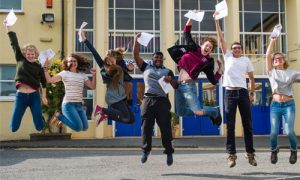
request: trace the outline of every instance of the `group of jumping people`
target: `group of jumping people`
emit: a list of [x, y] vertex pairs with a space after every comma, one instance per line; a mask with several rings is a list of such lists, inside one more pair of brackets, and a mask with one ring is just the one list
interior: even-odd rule
[[[213, 16], [223, 55], [224, 61], [214, 59], [210, 54], [217, 46], [217, 40], [211, 37], [206, 37], [200, 46], [193, 39], [191, 33], [193, 19], [188, 19], [184, 28], [184, 44], [167, 49], [179, 68], [179, 75], [177, 80], [172, 70], [163, 65], [164, 56], [162, 52], [153, 52], [152, 63], [146, 63], [140, 56], [140, 44], [137, 39], [142, 35], [138, 33], [134, 39], [133, 48], [133, 57], [138, 68], [142, 71], [145, 85], [144, 95], [141, 106], [142, 128], [142, 153], [141, 162], [146, 163], [152, 148], [152, 134], [155, 122], [159, 125], [164, 152], [167, 156], [166, 162], [169, 166], [173, 164], [173, 158], [174, 148], [172, 144], [171, 115], [171, 104], [167, 94], [158, 83], [163, 76], [165, 82], [170, 84], [175, 90], [175, 110], [178, 116], [196, 115], [209, 117], [213, 125], [220, 126], [222, 122], [221, 107], [205, 106], [201, 104], [197, 96], [196, 81], [200, 72], [204, 73], [211, 84], [215, 85], [223, 74], [223, 87], [225, 87], [224, 108], [227, 121], [227, 137], [226, 148], [228, 155], [228, 166], [233, 168], [236, 164], [236, 154], [235, 133], [236, 111], [238, 106], [240, 113], [243, 127], [246, 152], [246, 157], [250, 165], [257, 166], [253, 144], [253, 134], [251, 108], [251, 103], [254, 98], [254, 68], [249, 58], [243, 56], [243, 48], [240, 42], [234, 42], [228, 50], [218, 21], [215, 17], [217, 13], [216, 11]], [[17, 91], [10, 126], [13, 133], [19, 129], [25, 110], [29, 106], [32, 114], [35, 127], [39, 132], [44, 126], [39, 89], [42, 87], [42, 103], [47, 105], [48, 101], [46, 97], [46, 83], [54, 83], [62, 81], [65, 89], [65, 93], [62, 103], [62, 112], [55, 112], [50, 121], [51, 125], [55, 124], [59, 127], [65, 125], [76, 131], [83, 131], [88, 129], [88, 120], [83, 107], [83, 91], [84, 85], [93, 90], [96, 86], [96, 69], [91, 68], [92, 79], [90, 80], [84, 72], [90, 67], [89, 61], [82, 56], [73, 53], [63, 60], [61, 72], [53, 76], [48, 73], [49, 59], [43, 66], [37, 61], [39, 53], [35, 45], [27, 45], [20, 49], [15, 31], [11, 31], [5, 20], [4, 25], [7, 31], [17, 61], [15, 78]], [[270, 137], [271, 155], [271, 163], [277, 163], [279, 150], [277, 142], [280, 120], [284, 116], [285, 124], [285, 129], [289, 138], [291, 153], [289, 162], [294, 165], [297, 160], [297, 138], [294, 131], [295, 111], [295, 103], [293, 99], [292, 83], [300, 81], [300, 71], [287, 70], [288, 64], [283, 53], [277, 51], [272, 55], [272, 48], [278, 38], [271, 38], [266, 54], [266, 66], [272, 90], [273, 97], [270, 109], [271, 133]], [[135, 122], [135, 118], [127, 102], [127, 97], [124, 86], [125, 82], [130, 82], [132, 78], [129, 73], [135, 68], [132, 63], [126, 64], [124, 57], [125, 49], [121, 48], [111, 49], [107, 51], [103, 59], [86, 37], [84, 31], [80, 35], [85, 45], [91, 52], [99, 68], [103, 82], [106, 86], [105, 100], [109, 108], [106, 108], [96, 105], [93, 115], [97, 126], [103, 121], [109, 119], [119, 122], [131, 124]], [[249, 88], [246, 81], [249, 77]], [[215, 72], [215, 62], [218, 66]], [[178, 52], [185, 48], [183, 53]]]

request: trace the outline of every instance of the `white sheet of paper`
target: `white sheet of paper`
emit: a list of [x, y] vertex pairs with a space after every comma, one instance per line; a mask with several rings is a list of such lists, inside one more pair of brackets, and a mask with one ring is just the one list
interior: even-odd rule
[[43, 66], [47, 58], [48, 60], [52, 59], [55, 55], [55, 52], [50, 48], [44, 51], [41, 51], [38, 59], [39, 59], [40, 62], [42, 66]]
[[282, 28], [282, 25], [281, 24], [277, 24], [274, 28], [271, 34], [270, 38], [276, 38], [280, 36]]
[[88, 23], [86, 22], [82, 22], [82, 23], [78, 32], [79, 40], [79, 42], [82, 42], [81, 34], [82, 30]]
[[171, 84], [164, 81], [165, 76], [164, 76], [158, 80], [159, 83], [162, 88], [167, 95], [170, 91], [172, 87]]
[[184, 17], [186, 17], [197, 21], [200, 22], [202, 21], [205, 13], [204, 11], [198, 12], [196, 13], [190, 10], [189, 12], [184, 15]]
[[7, 26], [11, 26], [14, 25], [17, 20], [17, 18], [12, 8], [11, 10], [7, 16], [6, 18], [7, 24]]
[[227, 16], [228, 14], [228, 9], [227, 4], [225, 0], [222, 1], [216, 5], [215, 6], [216, 11], [220, 13], [217, 15], [216, 16], [216, 20], [220, 19]]
[[141, 35], [137, 40], [140, 44], [146, 47], [150, 41], [154, 36], [154, 35], [148, 33], [142, 32]]

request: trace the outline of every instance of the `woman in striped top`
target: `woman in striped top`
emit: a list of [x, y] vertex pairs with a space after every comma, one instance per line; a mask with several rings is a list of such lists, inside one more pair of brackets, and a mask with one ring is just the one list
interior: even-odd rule
[[72, 129], [76, 131], [82, 131], [87, 130], [88, 126], [88, 122], [87, 117], [83, 108], [82, 101], [83, 103], [83, 89], [84, 85], [91, 89], [95, 89], [96, 83], [96, 71], [93, 67], [91, 70], [93, 77], [90, 81], [84, 72], [90, 65], [87, 59], [76, 54], [70, 54], [63, 62], [62, 69], [63, 67], [63, 71], [52, 77], [49, 75], [48, 70], [49, 61], [47, 60], [44, 67], [45, 76], [48, 83], [55, 83], [61, 81], [63, 81], [65, 89], [65, 94], [62, 105], [62, 114], [56, 112], [53, 117], [50, 121], [50, 125], [51, 125], [57, 122], [57, 126], [61, 126], [63, 122], [65, 124]]

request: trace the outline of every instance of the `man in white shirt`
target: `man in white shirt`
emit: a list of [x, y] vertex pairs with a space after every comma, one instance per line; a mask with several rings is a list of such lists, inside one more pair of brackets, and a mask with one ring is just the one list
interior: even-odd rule
[[[216, 27], [224, 57], [225, 70], [223, 80], [223, 86], [226, 90], [224, 99], [225, 107], [225, 111], [227, 123], [227, 141], [226, 145], [227, 153], [229, 154], [228, 159], [228, 164], [230, 168], [235, 167], [237, 158], [236, 154], [235, 135], [235, 131], [236, 111], [238, 106], [241, 115], [243, 128], [244, 132], [244, 138], [246, 150], [246, 157], [252, 166], [258, 166], [254, 156], [253, 139], [252, 117], [251, 114], [251, 101], [253, 101], [254, 89], [254, 85], [255, 85], [253, 72], [254, 70], [253, 66], [248, 57], [242, 56], [243, 51], [242, 46], [239, 42], [234, 42], [231, 46], [231, 50], [227, 50], [226, 44], [218, 20], [215, 20]], [[247, 80], [246, 73], [249, 78], [249, 92], [247, 88], [246, 78]], [[217, 14], [216, 12], [213, 16], [215, 17]]]

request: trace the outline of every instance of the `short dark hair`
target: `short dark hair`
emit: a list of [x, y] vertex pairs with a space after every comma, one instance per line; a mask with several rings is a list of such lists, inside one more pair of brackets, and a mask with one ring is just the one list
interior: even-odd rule
[[160, 56], [164, 57], [163, 53], [161, 51], [157, 51], [153, 53], [152, 56], [152, 57], [156, 55], [162, 55]]
[[243, 47], [241, 43], [236, 41], [237, 42], [233, 42], [231, 45], [231, 50], [234, 45], [238, 45], [242, 47], [240, 48], [243, 49]]

